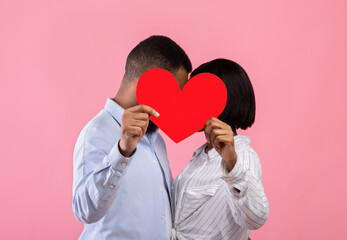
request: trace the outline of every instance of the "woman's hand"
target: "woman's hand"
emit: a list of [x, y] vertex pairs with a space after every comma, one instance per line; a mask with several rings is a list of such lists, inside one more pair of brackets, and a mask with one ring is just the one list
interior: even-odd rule
[[234, 134], [232, 129], [229, 125], [218, 119], [211, 117], [205, 124], [204, 130], [206, 139], [215, 149], [226, 163], [230, 171], [232, 170], [237, 160], [237, 156], [235, 151], [234, 142]]

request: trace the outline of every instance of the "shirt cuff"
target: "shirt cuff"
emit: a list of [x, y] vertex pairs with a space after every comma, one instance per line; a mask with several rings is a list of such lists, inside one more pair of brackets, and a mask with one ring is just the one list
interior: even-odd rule
[[247, 171], [244, 170], [243, 161], [241, 158], [238, 158], [236, 162], [232, 171], [228, 172], [228, 168], [227, 164], [223, 161], [222, 166], [224, 170], [223, 170], [225, 174], [221, 177], [228, 185], [230, 190], [231, 191], [237, 196], [242, 196], [247, 188], [248, 182], [248, 176]]
[[120, 153], [119, 148], [119, 140], [115, 145], [111, 151], [108, 155], [108, 160], [112, 167], [115, 171], [121, 174], [127, 167], [131, 162], [136, 152], [136, 147], [132, 154], [128, 157], [125, 157]]

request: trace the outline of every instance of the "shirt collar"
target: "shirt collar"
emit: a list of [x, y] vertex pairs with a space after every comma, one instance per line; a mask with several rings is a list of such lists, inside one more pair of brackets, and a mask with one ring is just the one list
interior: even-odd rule
[[[208, 156], [207, 162], [208, 161], [214, 159], [219, 156], [218, 152], [213, 148], [209, 150], [207, 154]], [[204, 151], [207, 146], [207, 143], [205, 143], [200, 147], [193, 153], [193, 157], [195, 157], [199, 155], [200, 153]]]
[[196, 156], [202, 151], [206, 148], [207, 144], [208, 143], [204, 143], [203, 145], [198, 148], [198, 149], [194, 151], [193, 156], [194, 158]]
[[158, 134], [158, 129], [156, 130], [152, 133], [151, 134], [147, 133], [144, 135], [146, 135], [146, 139], [145, 137], [141, 140], [145, 140], [144, 139], [149, 142], [149, 143], [153, 145], [156, 141]]
[[251, 139], [250, 137], [242, 135], [237, 135], [234, 137], [234, 141], [235, 147], [240, 144], [243, 145], [250, 145]]
[[107, 100], [104, 109], [113, 116], [113, 117], [119, 124], [120, 126], [121, 122], [121, 119], [124, 112], [124, 109], [117, 103], [111, 98], [107, 98]]

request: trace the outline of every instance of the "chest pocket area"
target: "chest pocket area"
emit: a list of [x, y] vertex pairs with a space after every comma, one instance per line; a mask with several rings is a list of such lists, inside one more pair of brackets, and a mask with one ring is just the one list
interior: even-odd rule
[[219, 185], [218, 184], [214, 184], [212, 185], [196, 186], [187, 188], [184, 194], [184, 200], [182, 206], [183, 204], [181, 211], [180, 221], [182, 221], [190, 217], [191, 216], [205, 205], [215, 194], [218, 189]]

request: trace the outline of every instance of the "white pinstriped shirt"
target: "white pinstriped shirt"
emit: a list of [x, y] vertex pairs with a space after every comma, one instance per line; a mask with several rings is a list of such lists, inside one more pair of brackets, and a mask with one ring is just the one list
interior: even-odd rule
[[[218, 153], [214, 148], [210, 150], [207, 155], [204, 151], [207, 145], [206, 143], [194, 152], [193, 158], [176, 179], [173, 187], [174, 219], [171, 239], [187, 240], [204, 239], [210, 239], [217, 240], [221, 239], [236, 240], [247, 240], [251, 230], [260, 228], [265, 222], [269, 213], [269, 204], [263, 188], [261, 180], [262, 174], [260, 160], [257, 154], [250, 146], [250, 137], [238, 135], [234, 137], [235, 148], [238, 158], [234, 168], [229, 173], [227, 166]], [[193, 164], [196, 160], [200, 164]], [[184, 175], [188, 172], [188, 176]]]

